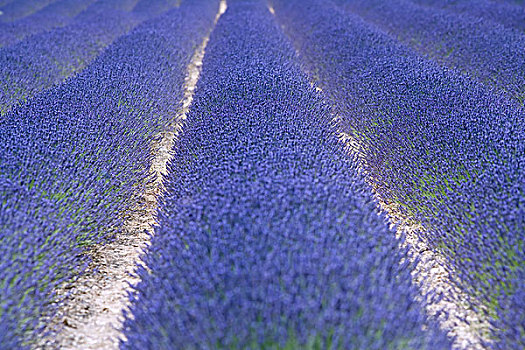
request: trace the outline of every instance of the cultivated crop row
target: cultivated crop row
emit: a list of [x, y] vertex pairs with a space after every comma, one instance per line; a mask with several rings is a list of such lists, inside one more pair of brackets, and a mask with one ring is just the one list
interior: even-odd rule
[[363, 159], [370, 180], [383, 201], [396, 208], [403, 216], [415, 219], [427, 229], [421, 233], [423, 239], [448, 259], [449, 267], [460, 280], [461, 288], [482, 301], [482, 305], [472, 306], [481, 311], [483, 305], [501, 333], [493, 336], [504, 344], [523, 337], [524, 297], [524, 252], [525, 226], [524, 206], [525, 180], [524, 108], [453, 71], [444, 70], [430, 60], [422, 58], [358, 17], [318, 1], [309, 1], [309, 6], [299, 6], [295, 1], [273, 1], [276, 14], [297, 46], [312, 76], [316, 77], [339, 111], [341, 120], [340, 127], [357, 141], [357, 150]]
[[[274, 348], [279, 345], [291, 348], [351, 348], [378, 349], [411, 347], [440, 349], [448, 347], [448, 340], [425, 315], [421, 305], [413, 300], [417, 293], [411, 283], [411, 264], [401, 262], [406, 256], [377, 209], [355, 165], [337, 139], [331, 124], [331, 113], [299, 68], [293, 49], [264, 5], [259, 2], [229, 2], [229, 9], [219, 22], [210, 39], [193, 105], [176, 144], [159, 225], [145, 261], [150, 270], [142, 269], [137, 299], [126, 325], [126, 349], [183, 348], [215, 349]], [[429, 322], [425, 332], [420, 327]]]
[[160, 13], [158, 3], [165, 5], [160, 8], [166, 10], [175, 5], [175, 1], [167, 2], [160, 0], [141, 0], [136, 6], [139, 11], [134, 11], [129, 0], [112, 0], [110, 1], [98, 1], [94, 3], [81, 13], [66, 27], [58, 28], [35, 35], [15, 44], [0, 49], [0, 65], [2, 69], [0, 73], [0, 115], [4, 114], [16, 105], [22, 103], [40, 91], [48, 89], [80, 71], [101, 53], [105, 48], [119, 37], [127, 33], [143, 21], [154, 17]]
[[452, 13], [460, 14], [463, 16], [470, 16], [498, 23], [509, 28], [515, 28], [525, 32], [525, 9], [510, 1], [506, 3], [504, 1], [484, 0], [457, 0], [453, 1], [443, 0], [410, 0], [415, 3], [432, 8], [447, 10]]
[[0, 121], [0, 140], [3, 150], [0, 154], [0, 194], [2, 209], [0, 213], [0, 270], [2, 274], [0, 289], [0, 347], [14, 349], [33, 335], [33, 331], [39, 327], [39, 317], [45, 312], [49, 313], [54, 289], [60, 282], [67, 282], [83, 269], [85, 258], [81, 255], [90, 245], [102, 243], [121, 230], [121, 220], [136, 203], [138, 195], [147, 183], [151, 160], [150, 146], [154, 138], [177, 113], [180, 104], [186, 69], [194, 50], [210, 27], [219, 2], [187, 2], [161, 17], [146, 23], [118, 40], [80, 74], [67, 82], [37, 95], [26, 104], [5, 115]]
[[[474, 16], [458, 14], [439, 9], [420, 6], [408, 0], [383, 1], [379, 0], [336, 0], [344, 8], [360, 15], [389, 33], [394, 37], [419, 52], [447, 66], [468, 74], [484, 83], [508, 94], [522, 104], [525, 100], [525, 51], [525, 33], [521, 30], [506, 27], [494, 22]], [[516, 7], [516, 13], [524, 15], [524, 11]], [[505, 16], [511, 24], [513, 16]]]
[[73, 18], [87, 7], [95, 1], [93, 0], [62, 0], [54, 3], [50, 4], [42, 9], [17, 21], [5, 23], [0, 23], [0, 46], [4, 46], [11, 45], [19, 41], [32, 34], [35, 34], [58, 27], [62, 27], [68, 24]]
[[16, 1], [12, 0], [3, 0], [0, 4], [2, 12], [2, 16], [0, 18], [0, 22], [5, 23], [12, 22], [36, 12], [39, 10], [52, 3], [57, 0], [20, 0]]
[[[116, 237], [135, 239], [129, 222], [158, 221], [138, 271], [140, 282], [130, 290], [120, 346], [124, 349], [519, 349], [525, 348], [525, 14], [522, 0], [228, 0], [228, 11], [221, 17], [220, 0], [0, 0], [0, 350], [54, 345], [57, 317], [72, 308], [66, 291], [98, 268], [89, 257]], [[438, 288], [421, 267], [428, 251], [447, 272]], [[434, 313], [443, 300], [479, 317], [452, 324], [462, 316]], [[153, 171], [159, 157], [171, 159], [163, 181]], [[202, 47], [207, 47], [195, 93], [190, 83], [198, 78]], [[173, 148], [166, 147], [166, 134], [177, 134]], [[104, 279], [111, 290], [111, 276], [92, 275]], [[158, 209], [158, 218], [142, 218]]]

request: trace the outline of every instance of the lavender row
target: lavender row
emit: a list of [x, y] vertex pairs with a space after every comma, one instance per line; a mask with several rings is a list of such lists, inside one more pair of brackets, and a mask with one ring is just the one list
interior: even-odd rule
[[410, 0], [414, 3], [434, 8], [443, 9], [458, 14], [478, 17], [478, 18], [502, 24], [503, 26], [517, 29], [521, 31], [525, 31], [525, 8], [518, 5], [490, 0], [458, 0], [454, 1], [446, 0]]
[[354, 164], [338, 141], [331, 126], [330, 110], [311, 86], [295, 61], [294, 51], [264, 5], [256, 1], [229, 1], [227, 11], [220, 20], [210, 39], [194, 101], [174, 150], [174, 157], [169, 167], [168, 193], [162, 206], [159, 225], [145, 259], [149, 269], [140, 270], [141, 279], [125, 327], [124, 349], [336, 349], [385, 349], [389, 348], [446, 349], [450, 346], [447, 340], [426, 317], [421, 305], [414, 300], [417, 294], [411, 283], [411, 263], [401, 261], [407, 257], [376, 207]]
[[[0, 116], [37, 93], [63, 81], [81, 70], [86, 66], [110, 44], [120, 36], [125, 34], [143, 21], [159, 14], [155, 11], [149, 12], [146, 5], [146, 12], [129, 12], [130, 0], [103, 0], [96, 2], [76, 17], [68, 26], [32, 36], [12, 46], [0, 49], [0, 65], [3, 69], [0, 73]], [[162, 2], [164, 0], [140, 0], [148, 4]]]
[[0, 0], [0, 9], [1, 11], [3, 7], [16, 0]]
[[377, 25], [397, 39], [419, 52], [446, 66], [457, 69], [490, 86], [505, 92], [523, 104], [525, 97], [525, 36], [521, 31], [511, 29], [483, 19], [451, 13], [444, 10], [420, 6], [407, 0], [395, 0], [391, 1], [375, 0], [336, 0], [346, 9], [354, 12]]
[[515, 5], [515, 4], [523, 6], [525, 6], [525, 1], [523, 0], [494, 0], [497, 2], [501, 3], [505, 3]]
[[28, 16], [46, 6], [58, 0], [17, 0], [15, 1], [11, 1], [0, 7], [0, 11], [2, 11], [2, 15], [0, 17], [0, 23], [5, 23], [12, 22], [24, 17]]
[[149, 181], [152, 142], [178, 112], [182, 98], [185, 72], [196, 47], [210, 29], [219, 2], [191, 1], [161, 17], [145, 23], [113, 44], [78, 76], [59, 86], [38, 94], [26, 104], [10, 112], [0, 122], [0, 240], [0, 347], [13, 349], [30, 344], [40, 330], [39, 318], [42, 314], [53, 315], [56, 305], [53, 301], [55, 287], [83, 273], [86, 249], [95, 244], [101, 244], [123, 229], [122, 222], [139, 201], [140, 194]]
[[164, 2], [164, 0], [103, 0], [105, 5], [106, 6], [111, 9], [117, 9], [117, 10], [129, 12], [134, 10], [137, 5], [142, 2], [153, 3], [160, 2]]
[[32, 15], [11, 23], [0, 23], [0, 47], [11, 45], [21, 40], [30, 35], [40, 33], [55, 28], [65, 26], [79, 13], [95, 1], [93, 0], [60, 0], [49, 5]]
[[134, 11], [138, 13], [146, 14], [146, 15], [151, 17], [162, 13], [169, 9], [180, 5], [183, 0], [142, 0], [134, 7]]
[[336, 107], [342, 118], [341, 130], [355, 140], [366, 171], [377, 192], [389, 207], [393, 207], [404, 216], [421, 222], [427, 230], [419, 234], [431, 247], [446, 257], [451, 271], [459, 277], [461, 288], [470, 295], [480, 299], [496, 325], [495, 335], [502, 349], [520, 348], [523, 344], [525, 310], [523, 274], [525, 258], [523, 243], [525, 238], [525, 127], [523, 123], [524, 109], [455, 72], [440, 68], [433, 62], [420, 57], [357, 17], [343, 12], [329, 3], [312, 0], [300, 7], [296, 1], [274, 0], [273, 4], [277, 16], [299, 50], [311, 76], [317, 79]]

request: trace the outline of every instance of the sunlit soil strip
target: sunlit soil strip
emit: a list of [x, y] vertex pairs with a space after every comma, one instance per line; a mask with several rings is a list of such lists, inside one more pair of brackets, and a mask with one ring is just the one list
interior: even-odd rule
[[160, 140], [151, 145], [154, 156], [150, 170], [154, 180], [142, 195], [140, 207], [124, 224], [124, 234], [113, 242], [92, 251], [93, 261], [86, 275], [81, 277], [73, 287], [72, 296], [61, 310], [58, 320], [64, 327], [55, 339], [46, 339], [47, 344], [39, 344], [38, 347], [68, 349], [118, 349], [119, 339], [126, 340], [121, 331], [124, 318], [123, 315], [130, 305], [127, 294], [131, 289], [130, 285], [134, 285], [140, 281], [135, 272], [137, 265], [144, 265], [140, 255], [149, 248], [151, 236], [145, 232], [153, 232], [161, 196], [164, 190], [164, 178], [167, 174], [167, 165], [172, 158], [171, 150], [180, 131], [182, 122], [186, 117], [193, 99], [195, 88], [200, 75], [205, 49], [215, 25], [226, 9], [226, 0], [221, 0], [220, 8], [214, 20], [214, 25], [195, 52], [187, 69], [181, 109], [166, 131], [161, 133]]
[[[431, 317], [440, 314], [438, 318], [440, 326], [451, 338], [456, 337], [452, 348], [465, 350], [476, 349], [484, 349], [481, 342], [490, 343], [488, 336], [490, 328], [489, 322], [480, 315], [468, 308], [467, 296], [454, 286], [450, 274], [444, 267], [446, 263], [443, 257], [430, 249], [417, 233], [423, 231], [422, 225], [407, 217], [403, 216], [395, 206], [387, 204], [379, 195], [372, 176], [366, 172], [366, 159], [363, 155], [359, 142], [352, 136], [342, 131], [340, 116], [335, 116], [332, 121], [336, 127], [338, 139], [342, 142], [352, 157], [357, 160], [358, 166], [364, 174], [366, 180], [372, 191], [380, 210], [388, 215], [392, 229], [395, 225], [398, 235], [405, 234], [405, 239], [401, 244], [402, 249], [408, 248], [408, 256], [413, 262], [419, 259], [412, 274], [413, 280], [419, 291], [422, 299], [431, 294], [444, 296], [436, 300], [427, 300], [426, 311]], [[270, 4], [268, 8], [271, 14], [275, 15], [275, 9]], [[319, 92], [323, 94], [321, 87], [315, 87]]]
[[408, 248], [408, 256], [413, 262], [417, 260], [412, 273], [413, 282], [418, 287], [421, 297], [431, 294], [444, 296], [435, 300], [427, 300], [426, 309], [428, 315], [433, 316], [440, 314], [438, 320], [441, 328], [451, 337], [455, 337], [453, 349], [484, 349], [482, 343], [490, 344], [488, 336], [490, 329], [490, 325], [487, 319], [473, 310], [469, 309], [467, 301], [469, 297], [455, 286], [452, 281], [452, 277], [445, 267], [446, 262], [443, 256], [431, 250], [418, 232], [423, 232], [423, 226], [411, 218], [404, 216], [395, 205], [386, 203], [378, 193], [373, 177], [365, 171], [366, 159], [360, 151], [359, 142], [347, 133], [343, 132], [339, 126], [341, 121], [340, 117], [336, 116], [333, 121], [337, 127], [339, 139], [358, 160], [358, 165], [364, 173], [367, 182], [370, 186], [381, 210], [387, 214], [391, 222], [391, 227], [396, 226], [396, 232], [404, 234], [406, 239], [401, 243], [401, 248]]

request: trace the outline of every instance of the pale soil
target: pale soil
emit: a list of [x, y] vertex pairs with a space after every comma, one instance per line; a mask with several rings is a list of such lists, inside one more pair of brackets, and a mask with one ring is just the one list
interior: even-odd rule
[[152, 236], [146, 232], [153, 233], [160, 200], [164, 190], [164, 180], [167, 173], [167, 165], [172, 157], [172, 149], [176, 136], [181, 130], [181, 125], [189, 110], [200, 73], [205, 50], [210, 34], [220, 17], [226, 11], [226, 1], [222, 0], [220, 9], [216, 16], [214, 25], [195, 52], [187, 71], [181, 110], [167, 130], [161, 133], [160, 141], [154, 142], [151, 147], [154, 157], [150, 172], [155, 180], [142, 195], [139, 206], [125, 222], [123, 233], [117, 236], [114, 242], [98, 247], [90, 252], [92, 262], [85, 273], [68, 289], [59, 290], [58, 295], [70, 294], [61, 306], [57, 316], [47, 321], [49, 331], [58, 330], [37, 344], [34, 348], [57, 349], [118, 349], [119, 340], [125, 340], [121, 330], [124, 318], [124, 312], [131, 306], [127, 295], [140, 280], [135, 272], [138, 265], [142, 265], [141, 256], [146, 252]]
[[[396, 226], [396, 231], [399, 235], [405, 235], [405, 241], [399, 244], [401, 249], [408, 249], [408, 257], [412, 262], [416, 262], [414, 271], [412, 273], [413, 283], [418, 287], [422, 301], [429, 293], [442, 296], [436, 300], [426, 300], [426, 313], [432, 317], [438, 315], [437, 320], [441, 329], [445, 331], [450, 338], [456, 337], [453, 343], [453, 349], [464, 350], [485, 349], [481, 343], [490, 343], [489, 334], [491, 327], [487, 319], [468, 307], [468, 296], [459, 289], [453, 282], [453, 272], [446, 268], [446, 262], [444, 257], [438, 253], [431, 250], [423, 239], [423, 226], [411, 218], [402, 215], [396, 206], [385, 202], [378, 193], [374, 185], [373, 177], [364, 170], [366, 163], [366, 158], [361, 155], [359, 143], [350, 135], [346, 133], [339, 126], [338, 137], [340, 142], [344, 143], [351, 154], [356, 160], [372, 190], [380, 211], [385, 213], [389, 219], [392, 227]], [[340, 125], [340, 116], [333, 119], [336, 126]]]
[[[93, 261], [88, 270], [71, 289], [58, 292], [64, 295], [67, 291], [71, 294], [56, 317], [50, 322], [50, 327], [61, 326], [61, 331], [53, 338], [48, 338], [36, 347], [41, 348], [82, 349], [118, 349], [119, 339], [124, 339], [121, 330], [124, 310], [128, 310], [129, 304], [127, 294], [139, 280], [134, 271], [141, 262], [141, 255], [147, 249], [151, 237], [143, 231], [153, 232], [160, 196], [164, 190], [163, 179], [166, 174], [166, 166], [171, 158], [171, 150], [175, 137], [180, 131], [181, 121], [185, 119], [193, 98], [194, 89], [199, 77], [205, 48], [209, 39], [209, 34], [196, 51], [188, 70], [182, 111], [173, 121], [170, 129], [162, 133], [161, 141], [151, 146], [155, 157], [151, 170], [156, 177], [154, 184], [143, 196], [141, 211], [126, 222], [124, 233], [113, 242], [97, 249], [91, 253]], [[407, 239], [403, 247], [408, 247], [411, 258], [419, 257], [419, 261], [413, 274], [414, 282], [419, 289], [422, 297], [430, 291], [444, 294], [444, 298], [437, 302], [431, 302], [427, 307], [428, 315], [434, 315], [440, 311], [446, 311], [450, 317], [440, 319], [440, 326], [451, 336], [457, 336], [453, 349], [482, 349], [480, 340], [490, 327], [482, 317], [464, 306], [465, 296], [451, 283], [451, 277], [445, 268], [443, 258], [429, 249], [416, 233], [422, 229], [420, 225], [402, 217], [394, 206], [388, 205], [376, 195], [380, 209], [387, 213], [392, 223], [397, 225], [397, 230], [405, 233]], [[364, 158], [358, 156], [359, 145], [347, 134], [340, 132], [339, 137], [342, 142], [348, 145], [363, 167]], [[215, 24], [226, 9], [226, 2], [223, 0]], [[469, 320], [470, 325], [463, 321], [464, 317]], [[270, 7], [270, 12], [274, 15], [274, 9]], [[338, 118], [334, 118], [334, 122], [338, 123]]]
[[[413, 282], [418, 289], [422, 301], [428, 295], [432, 293], [443, 296], [437, 300], [427, 300], [426, 311], [431, 318], [439, 314], [438, 321], [440, 328], [446, 332], [450, 338], [456, 337], [453, 343], [453, 349], [464, 350], [484, 349], [482, 342], [490, 342], [488, 336], [490, 329], [490, 324], [483, 316], [468, 308], [467, 296], [458, 289], [453, 282], [449, 271], [445, 268], [446, 264], [444, 257], [428, 248], [427, 244], [420, 238], [424, 236], [417, 233], [424, 229], [420, 224], [409, 218], [402, 216], [399, 210], [392, 205], [388, 205], [378, 194], [374, 187], [373, 177], [365, 171], [366, 159], [361, 155], [359, 143], [350, 135], [342, 131], [339, 116], [334, 116], [333, 121], [337, 128], [339, 140], [347, 147], [350, 156], [356, 159], [358, 166], [365, 175], [366, 180], [372, 190], [380, 211], [385, 213], [391, 222], [392, 227], [396, 226], [396, 232], [405, 236], [405, 241], [399, 245], [401, 249], [408, 249], [408, 256], [413, 262], [419, 259], [412, 274]], [[275, 9], [270, 5], [268, 9], [272, 15], [275, 15]], [[324, 94], [321, 87], [316, 87], [320, 94]], [[310, 77], [313, 87], [315, 79]], [[330, 101], [326, 96], [325, 100]]]

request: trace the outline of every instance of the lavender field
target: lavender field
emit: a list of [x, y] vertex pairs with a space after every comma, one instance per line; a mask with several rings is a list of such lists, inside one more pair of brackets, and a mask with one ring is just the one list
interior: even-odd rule
[[0, 0], [0, 349], [502, 349], [525, 349], [525, 2], [515, 0]]

